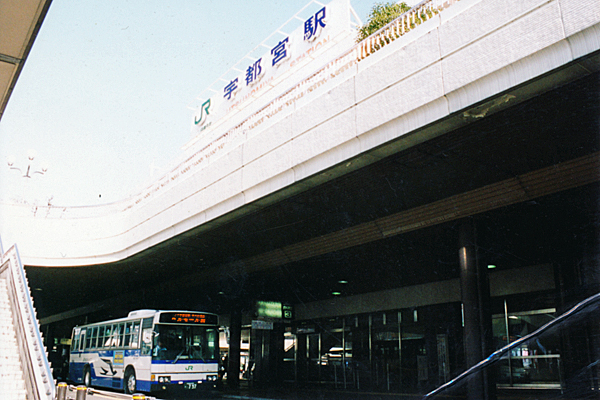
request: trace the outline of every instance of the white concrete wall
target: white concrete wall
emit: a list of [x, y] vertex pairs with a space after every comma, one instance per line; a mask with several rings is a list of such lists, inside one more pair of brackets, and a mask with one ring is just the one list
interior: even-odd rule
[[[105, 263], [125, 258], [190, 229], [204, 226], [230, 214], [250, 211], [364, 165], [468, 122], [461, 112], [476, 106], [473, 112], [487, 114], [548, 89], [542, 85], [518, 86], [600, 49], [600, 2], [593, 0], [462, 0], [358, 63], [342, 58], [325, 74], [293, 87], [287, 96], [275, 101], [270, 109], [252, 118], [260, 123], [222, 132], [210, 146], [197, 144], [188, 148], [170, 172], [137, 196], [109, 205], [94, 207], [42, 207], [2, 204], [0, 218], [2, 235], [19, 243], [23, 260], [26, 265], [65, 266]], [[514, 94], [491, 101], [494, 97], [516, 87]], [[440, 124], [429, 125], [444, 118]]]

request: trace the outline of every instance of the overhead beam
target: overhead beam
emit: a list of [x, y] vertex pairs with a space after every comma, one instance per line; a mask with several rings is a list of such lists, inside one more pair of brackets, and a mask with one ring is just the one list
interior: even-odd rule
[[13, 57], [9, 55], [3, 54], [0, 53], [0, 62], [8, 63], [10, 64], [17, 65], [21, 63], [22, 61], [21, 59]]

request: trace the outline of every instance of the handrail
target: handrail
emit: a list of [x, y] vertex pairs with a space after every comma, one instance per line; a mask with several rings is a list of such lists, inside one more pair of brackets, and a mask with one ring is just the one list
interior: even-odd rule
[[0, 272], [6, 274], [10, 302], [17, 339], [27, 392], [36, 400], [52, 400], [55, 396], [55, 387], [50, 366], [44, 346], [25, 273], [16, 244], [1, 256], [2, 266]]

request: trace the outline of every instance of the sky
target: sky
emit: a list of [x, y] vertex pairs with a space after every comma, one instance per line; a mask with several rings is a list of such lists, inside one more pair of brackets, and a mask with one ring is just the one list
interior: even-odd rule
[[[160, 177], [182, 153], [182, 147], [192, 139], [190, 130], [193, 112], [189, 107], [202, 92], [307, 4], [310, 0], [169, 0], [53, 0], [0, 123], [0, 201], [40, 205], [81, 206], [105, 204], [125, 199]], [[363, 23], [376, 0], [349, 0]], [[32, 172], [48, 168], [45, 174], [31, 174], [32, 178], [23, 178], [31, 152], [35, 155], [30, 167]], [[20, 171], [8, 168], [9, 159]]]

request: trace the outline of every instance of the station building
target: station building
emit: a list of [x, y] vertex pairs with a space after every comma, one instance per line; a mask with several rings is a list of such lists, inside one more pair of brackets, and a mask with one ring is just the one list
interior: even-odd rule
[[[73, 325], [122, 316], [137, 308], [204, 310], [221, 314], [223, 353], [228, 352], [228, 384], [267, 388], [289, 383], [338, 390], [428, 393], [504, 346], [524, 338], [600, 291], [599, 241], [600, 7], [595, 1], [508, 1], [473, 0], [425, 2], [364, 41], [355, 43], [349, 2], [337, 0], [320, 7], [295, 31], [274, 41], [272, 52], [267, 51], [260, 67], [248, 60], [244, 75], [224, 85], [216, 96], [201, 99], [192, 123], [192, 137], [173, 169], [136, 196], [109, 205], [93, 207], [40, 207], [37, 211], [11, 204], [9, 225], [18, 242], [49, 349], [67, 342]], [[512, 351], [468, 389], [491, 398], [494, 388], [526, 388], [589, 394], [598, 389], [599, 323], [597, 304]], [[305, 31], [307, 20], [320, 29]]]

